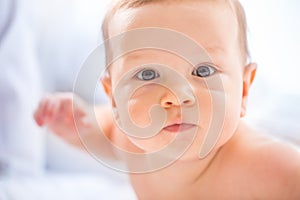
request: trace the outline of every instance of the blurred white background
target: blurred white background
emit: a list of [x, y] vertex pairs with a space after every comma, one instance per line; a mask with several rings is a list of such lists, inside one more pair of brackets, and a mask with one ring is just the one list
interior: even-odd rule
[[288, 140], [292, 142], [300, 144], [300, 81], [299, 77], [300, 69], [300, 64], [298, 60], [300, 49], [300, 1], [294, 0], [287, 1], [277, 0], [266, 0], [262, 1], [254, 0], [250, 1], [244, 0], [240, 0], [244, 6], [248, 20], [249, 38], [249, 44], [252, 60], [258, 64], [257, 76], [250, 94], [248, 113], [248, 119], [264, 131]]
[[300, 92], [300, 83], [296, 81], [300, 78], [297, 72], [300, 72], [298, 57], [299, 57], [300, 47], [300, 15], [299, 11], [300, 7], [300, 2], [296, 0], [283, 1], [281, 0], [266, 0], [262, 1], [254, 0], [253, 1], [241, 0], [241, 1], [245, 8], [248, 17], [249, 37], [249, 43], [253, 60], [259, 64], [259, 76], [261, 77], [274, 88], [280, 92]]
[[[72, 91], [75, 78], [83, 62], [88, 55], [101, 41], [100, 27], [105, 10], [106, 1], [88, 0], [0, 0], [0, 111], [0, 200], [44, 200], [63, 199], [67, 200], [126, 199], [136, 199], [125, 175], [112, 170], [98, 162], [85, 152], [76, 149], [68, 145], [49, 132], [47, 129], [38, 127], [33, 120], [33, 113], [44, 93], [59, 91]], [[101, 101], [101, 94], [98, 99]]]

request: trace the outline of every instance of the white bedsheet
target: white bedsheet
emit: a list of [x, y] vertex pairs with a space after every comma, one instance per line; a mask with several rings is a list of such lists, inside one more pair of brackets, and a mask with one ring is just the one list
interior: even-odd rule
[[115, 200], [132, 200], [136, 199], [135, 195], [127, 179], [117, 181], [113, 179], [110, 180], [94, 174], [65, 174], [52, 173], [44, 176], [33, 178], [31, 177], [0, 179], [0, 200], [100, 200], [104, 199]]

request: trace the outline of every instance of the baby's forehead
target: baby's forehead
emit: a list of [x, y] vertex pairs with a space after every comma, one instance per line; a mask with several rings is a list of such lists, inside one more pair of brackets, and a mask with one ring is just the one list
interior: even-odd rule
[[[189, 13], [205, 13], [205, 15], [214, 16], [220, 16], [224, 17], [227, 12], [227, 20], [237, 22], [237, 16], [230, 0], [171, 0], [173, 1], [165, 0], [156, 1], [154, 0], [150, 0], [148, 1], [143, 1], [144, 3], [139, 6], [127, 7], [121, 7], [117, 10], [115, 10], [114, 14], [110, 16], [109, 25], [110, 29], [112, 25], [119, 27], [134, 28], [134, 26], [144, 26], [145, 20], [150, 21], [154, 17], [153, 24], [148, 24], [153, 27], [160, 26], [165, 21], [171, 17], [173, 22], [179, 21], [179, 23], [183, 22], [187, 24], [191, 24], [191, 29], [195, 26], [197, 21], [201, 21], [204, 23], [209, 18], [203, 16], [200, 18], [196, 15], [189, 15]], [[190, 19], [189, 23], [184, 22], [185, 21], [181, 20], [189, 17]], [[159, 17], [159, 20], [156, 20], [156, 17]], [[232, 15], [229, 19], [228, 17], [228, 16]]]
[[[234, 37], [237, 37], [238, 25], [236, 18], [229, 5], [222, 3], [218, 4], [207, 1], [203, 1], [206, 3], [200, 3], [197, 1], [188, 1], [192, 3], [179, 3], [181, 4], [170, 3], [165, 6], [157, 3], [153, 4], [147, 4], [144, 6], [132, 9], [121, 10], [111, 19], [109, 27], [109, 32], [110, 38], [130, 30], [153, 27], [165, 29], [168, 29], [179, 32], [186, 35], [193, 40], [201, 39], [201, 45], [208, 46], [208, 49], [216, 49], [210, 46], [222, 46], [224, 36], [230, 34]], [[148, 39], [154, 36], [146, 33], [143, 36]], [[224, 9], [225, 6], [228, 9]], [[178, 42], [174, 40], [173, 42]]]
[[[123, 1], [125, 0], [119, 2], [127, 2], [112, 15], [110, 20], [105, 20], [110, 22], [108, 27], [103, 25], [103, 32], [104, 36], [112, 37], [125, 31], [130, 28], [141, 28], [145, 22], [145, 16], [148, 16], [148, 19], [155, 18], [151, 12], [145, 12], [152, 9], [157, 11], [156, 15], [161, 16], [160, 20], [153, 20], [153, 24], [149, 23], [148, 26], [158, 26], [163, 23], [166, 15], [168, 15], [176, 22], [181, 23], [182, 18], [187, 17], [187, 13], [179, 13], [184, 12], [184, 8], [188, 6], [193, 9], [192, 11], [196, 13], [206, 12], [200, 7], [204, 5], [210, 7], [214, 7], [208, 13], [209, 15], [218, 16], [222, 16], [222, 14], [227, 13], [232, 16], [225, 21], [220, 20], [218, 25], [223, 26], [224, 33], [231, 31], [232, 28], [224, 26], [224, 24], [234, 23], [237, 28], [238, 36], [239, 44], [243, 57], [247, 57], [248, 55], [246, 32], [244, 15], [243, 10], [238, 1], [226, 0], [161, 0], [154, 0], [131, 0]], [[189, 27], [184, 27], [184, 29], [179, 31], [183, 32], [189, 30], [195, 32], [194, 30], [197, 29], [197, 21], [201, 21], [205, 24], [205, 18], [197, 19], [191, 17], [189, 21]], [[166, 28], [173, 28], [167, 25], [162, 25]], [[140, 13], [143, 13], [143, 17], [140, 17]], [[217, 49], [208, 47], [208, 49]], [[172, 7], [176, 7], [176, 9], [172, 9]], [[148, 10], [141, 9], [142, 7]], [[187, 24], [186, 21], [182, 23]], [[209, 44], [206, 46], [213, 46]], [[113, 30], [117, 28], [117, 30]]]
[[[233, 21], [229, 22], [213, 15], [208, 16], [204, 13], [200, 14], [196, 13], [192, 14], [187, 14], [177, 21], [173, 21], [173, 17], [168, 14], [161, 14], [164, 19], [159, 21], [160, 17], [151, 15], [158, 14], [150, 8], [150, 10], [139, 10], [140, 13], [136, 14], [130, 23], [126, 24], [127, 20], [123, 18], [121, 18], [113, 25], [111, 31], [117, 36], [110, 39], [113, 40], [117, 37], [121, 38], [119, 43], [110, 46], [110, 48], [114, 54], [120, 50], [126, 53], [129, 51], [139, 49], [144, 49], [144, 51], [139, 51], [131, 53], [124, 58], [128, 59], [133, 57], [137, 58], [141, 58], [141, 54], [145, 58], [161, 58], [162, 54], [162, 51], [166, 50], [172, 53], [179, 55], [188, 60], [192, 60], [192, 63], [200, 62], [205, 57], [204, 61], [211, 56], [216, 57], [221, 54], [227, 53], [228, 51], [237, 50], [237, 30], [236, 25]], [[195, 17], [201, 18], [203, 17], [207, 20], [195, 22], [189, 22]], [[222, 15], [228, 16], [227, 12]], [[149, 49], [149, 48], [156, 49], [155, 51]], [[173, 9], [181, 9], [176, 7]], [[183, 11], [189, 11], [189, 9]], [[121, 26], [117, 26], [121, 23]]]

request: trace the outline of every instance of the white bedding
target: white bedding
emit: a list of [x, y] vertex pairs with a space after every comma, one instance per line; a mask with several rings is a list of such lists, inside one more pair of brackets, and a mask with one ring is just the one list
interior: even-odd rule
[[0, 179], [0, 200], [100, 200], [104, 199], [121, 200], [132, 200], [136, 199], [134, 193], [127, 180], [125, 179], [118, 181], [111, 179], [104, 178], [99, 175], [91, 174], [65, 174], [52, 173], [44, 176], [35, 178], [31, 177]]

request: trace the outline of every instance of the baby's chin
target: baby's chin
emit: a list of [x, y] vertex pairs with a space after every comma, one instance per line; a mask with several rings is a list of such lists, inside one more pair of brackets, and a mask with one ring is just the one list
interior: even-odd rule
[[[196, 151], [195, 149], [193, 150], [189, 149], [189, 147], [182, 147], [167, 145], [167, 147], [163, 148], [162, 148], [158, 150], [154, 148], [145, 149], [143, 150], [146, 156], [147, 155], [154, 155], [153, 158], [157, 159], [158, 162], [162, 163], [166, 163], [166, 162], [170, 164], [178, 162], [187, 162], [198, 161], [200, 160], [199, 155], [199, 147]], [[156, 161], [154, 160], [153, 160], [154, 162]]]
[[169, 134], [167, 135], [160, 133], [159, 134], [151, 138], [145, 139], [138, 139], [129, 137], [130, 142], [138, 148], [147, 153], [148, 154], [162, 151], [167, 148], [171, 144], [175, 137], [175, 135], [173, 135]]
[[181, 163], [192, 162], [199, 161], [201, 160], [199, 156], [199, 150], [195, 151], [189, 151], [188, 149], [185, 153], [176, 160], [176, 163]]

